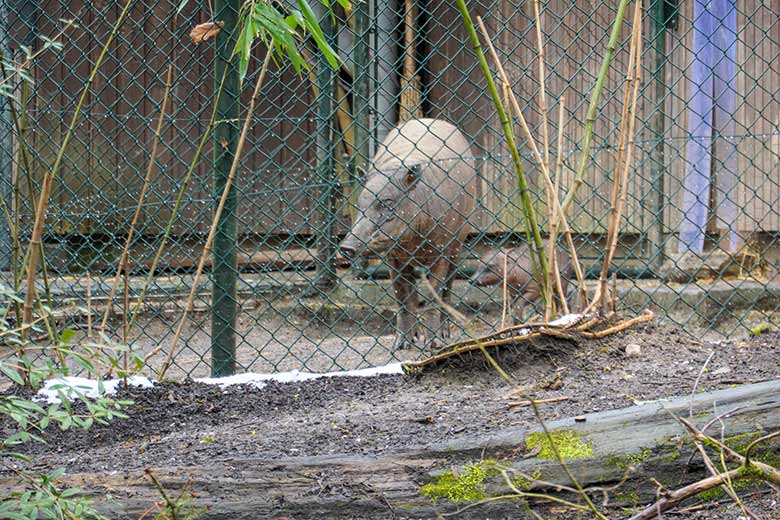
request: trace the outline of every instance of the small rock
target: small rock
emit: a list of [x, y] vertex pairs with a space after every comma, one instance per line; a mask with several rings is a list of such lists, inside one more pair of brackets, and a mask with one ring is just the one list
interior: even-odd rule
[[637, 357], [641, 355], [641, 348], [639, 344], [632, 343], [625, 346], [625, 355], [628, 357]]
[[730, 367], [726, 366], [717, 369], [712, 372], [711, 375], [715, 376], [724, 375], [730, 373], [731, 371]]
[[575, 422], [586, 422], [586, 417], [584, 416], [577, 416], [574, 418]]

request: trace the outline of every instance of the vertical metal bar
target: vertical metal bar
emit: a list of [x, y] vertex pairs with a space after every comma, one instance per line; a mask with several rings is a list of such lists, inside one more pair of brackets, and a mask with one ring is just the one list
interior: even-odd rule
[[[237, 197], [234, 183], [230, 190], [216, 232], [213, 245], [211, 350], [212, 356], [211, 374], [215, 377], [233, 374], [235, 370], [236, 327], [237, 303], [236, 297], [237, 275], [236, 253], [237, 229], [236, 215]], [[220, 199], [229, 174], [239, 135], [238, 123], [240, 100], [239, 75], [236, 61], [229, 59], [235, 44], [236, 26], [240, 4], [239, 0], [215, 0], [216, 19], [225, 23], [216, 40], [214, 86], [216, 92], [227, 68], [223, 92], [219, 99], [216, 114], [217, 123], [214, 130], [213, 175], [213, 200], [216, 205]]]
[[[18, 211], [13, 204], [13, 176], [12, 172], [13, 140], [12, 122], [10, 115], [9, 98], [5, 96], [0, 96], [0, 195], [9, 211]], [[12, 266], [13, 247], [11, 237], [11, 226], [13, 221], [7, 223], [5, 218], [0, 215], [0, 271], [10, 270]], [[8, 12], [6, 0], [0, 0], [0, 46], [3, 56], [7, 56], [9, 51], [8, 47]]]
[[665, 45], [666, 25], [664, 4], [666, 0], [650, 0], [650, 21], [652, 62], [652, 86], [648, 91], [648, 105], [653, 108], [652, 119], [649, 126], [650, 132], [650, 142], [655, 143], [650, 152], [650, 175], [651, 187], [650, 208], [653, 218], [652, 227], [649, 231], [649, 260], [656, 268], [661, 266], [665, 259], [664, 238], [664, 212], [665, 202], [664, 187], [665, 165], [665, 137], [666, 127], [665, 104], [667, 89], [665, 81], [666, 53]]
[[[366, 171], [370, 156], [370, 93], [369, 85], [370, 81], [369, 58], [370, 39], [369, 22], [369, 0], [354, 2], [353, 71], [353, 103], [354, 147], [353, 169], [351, 173], [352, 184], [349, 188], [352, 202], [356, 202], [356, 197], [360, 189], [359, 185]], [[365, 259], [361, 259], [353, 264], [353, 270], [359, 273], [365, 270], [367, 263]]]
[[[330, 66], [322, 53], [318, 53], [317, 78], [319, 96], [317, 101], [317, 176], [321, 188], [319, 200], [320, 217], [316, 241], [318, 272], [315, 281], [315, 290], [332, 288], [337, 283], [336, 262], [336, 253], [338, 240], [335, 234], [335, 223], [337, 216], [337, 203], [339, 196], [339, 183], [335, 166], [336, 135], [335, 128], [336, 106], [335, 100], [336, 90], [336, 71]], [[333, 22], [332, 15], [328, 10], [322, 8], [321, 27], [326, 39], [333, 49], [337, 51], [338, 47], [337, 29]]]

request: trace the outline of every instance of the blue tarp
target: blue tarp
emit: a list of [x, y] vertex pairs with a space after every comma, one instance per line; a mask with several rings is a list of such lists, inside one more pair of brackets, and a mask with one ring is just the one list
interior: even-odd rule
[[688, 121], [687, 168], [684, 184], [679, 250], [702, 253], [709, 210], [711, 184], [713, 172], [717, 184], [713, 204], [718, 229], [727, 232], [732, 252], [738, 248], [738, 236], [735, 228], [736, 166], [735, 126], [736, 94], [736, 51], [737, 37], [735, 0], [694, 0], [693, 42], [691, 70], [688, 98]]

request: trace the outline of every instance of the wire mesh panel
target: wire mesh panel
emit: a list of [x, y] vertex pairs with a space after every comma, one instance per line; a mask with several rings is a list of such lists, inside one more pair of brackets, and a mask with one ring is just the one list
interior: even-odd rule
[[[234, 209], [228, 209], [180, 332], [174, 340], [209, 232], [235, 144], [218, 136], [238, 135], [266, 49], [259, 43], [239, 88], [233, 57], [223, 86], [215, 46], [232, 46], [239, 32], [234, 3], [189, 4], [177, 15], [178, 1], [134, 1], [90, 88], [51, 193], [44, 243], [47, 279], [39, 275], [38, 293], [58, 302], [90, 303], [96, 327], [107, 305], [111, 310], [106, 334], [130, 344], [156, 370], [170, 359], [169, 377], [206, 376], [214, 367], [215, 335], [235, 342], [235, 370], [267, 371], [352, 369], [422, 356], [433, 345], [491, 330], [540, 309], [540, 296], [526, 283], [533, 275], [517, 175], [500, 121], [455, 0], [373, 0], [328, 12], [314, 3], [325, 38], [342, 59], [338, 69], [331, 69], [309, 37], [299, 43], [309, 68], [298, 73], [280, 56], [271, 62], [236, 171]], [[667, 320], [732, 336], [778, 318], [775, 235], [780, 231], [778, 161], [780, 23], [775, 2], [655, 0], [644, 6], [639, 97], [631, 167], [614, 269], [621, 309], [632, 313], [651, 305]], [[24, 1], [5, 3], [4, 53], [23, 58], [23, 45], [39, 48], [43, 37], [55, 37], [69, 18], [78, 24], [64, 33], [62, 50], [43, 51], [29, 66], [35, 83], [16, 85], [18, 130], [7, 106], [0, 121], [0, 193], [21, 246], [2, 228], [0, 267], [5, 285], [19, 285], [17, 272], [32, 228], [41, 181], [54, 162], [84, 86], [123, 7], [113, 2]], [[538, 50], [533, 0], [467, 1], [469, 12], [483, 19], [535, 141], [547, 160], [562, 199], [574, 186], [590, 104], [618, 8], [618, 2], [539, 1], [545, 57], [546, 117], [540, 111]], [[632, 20], [626, 16], [602, 90], [584, 180], [567, 215], [591, 294], [604, 254], [612, 188], [616, 175]], [[544, 178], [516, 116], [513, 128], [543, 236], [551, 231]], [[173, 81], [150, 184], [143, 189], [170, 64]], [[110, 302], [107, 297], [132, 225], [127, 282]], [[188, 33], [204, 21], [221, 23], [220, 36], [195, 43]], [[78, 310], [59, 321], [88, 335], [86, 311]], [[470, 324], [458, 324], [443, 303], [464, 314]], [[573, 272], [563, 264], [564, 282], [576, 293]], [[212, 283], [216, 276], [224, 288], [212, 306]], [[139, 220], [132, 221], [143, 190]], [[503, 257], [494, 250], [518, 247]]]

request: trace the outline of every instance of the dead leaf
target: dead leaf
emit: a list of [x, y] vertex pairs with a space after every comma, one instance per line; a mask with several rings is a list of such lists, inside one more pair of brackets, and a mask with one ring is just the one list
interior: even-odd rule
[[227, 150], [228, 148], [228, 144], [227, 140], [223, 137], [221, 139], [221, 145], [223, 150]]
[[218, 35], [221, 29], [224, 25], [224, 21], [220, 21], [218, 22], [208, 22], [196, 25], [190, 32], [190, 36], [194, 43], [198, 44], [199, 43], [207, 40]]

